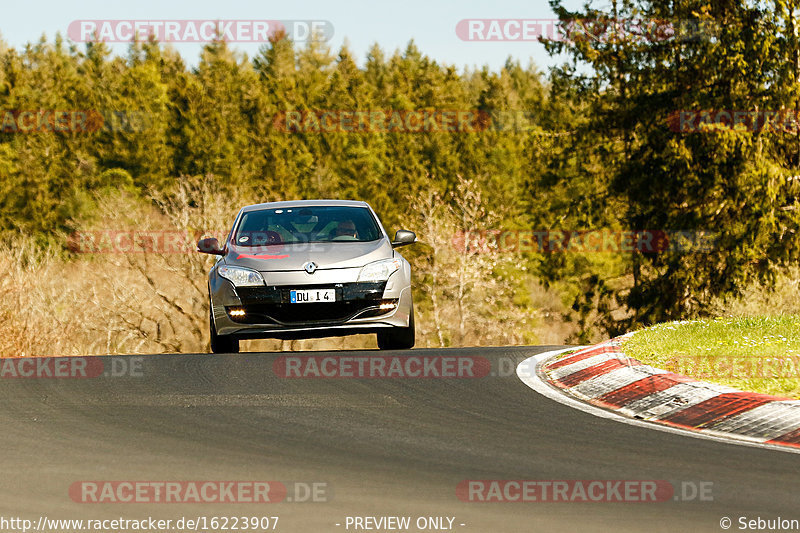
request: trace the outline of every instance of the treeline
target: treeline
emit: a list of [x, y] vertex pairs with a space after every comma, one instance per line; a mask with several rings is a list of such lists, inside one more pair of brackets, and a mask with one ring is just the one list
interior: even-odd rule
[[[82, 51], [57, 39], [54, 43], [40, 42], [21, 51], [5, 49], [0, 57], [0, 108], [19, 112], [0, 134], [0, 156], [2, 228], [44, 233], [64, 226], [90, 206], [91, 191], [106, 187], [167, 188], [178, 176], [213, 174], [222, 184], [250, 185], [268, 200], [314, 197], [360, 198], [369, 201], [393, 223], [405, 212], [409, 199], [432, 187], [444, 194], [453, 188], [458, 175], [479, 177], [498, 207], [518, 215], [526, 212], [524, 155], [527, 133], [499, 131], [502, 126], [479, 123], [504, 110], [540, 112], [546, 96], [542, 76], [533, 68], [510, 62], [499, 74], [484, 70], [460, 75], [453, 67], [440, 65], [410, 44], [404, 52], [388, 56], [376, 45], [361, 69], [345, 47], [335, 55], [322, 43], [312, 41], [298, 50], [291, 41], [279, 35], [250, 60], [218, 41], [206, 46], [196, 67], [189, 70], [176, 52], [152, 42], [131, 45], [127, 58], [112, 57], [104, 44], [90, 44]], [[396, 127], [384, 132], [289, 130], [278, 119], [295, 110], [316, 114], [326, 110], [474, 112], [478, 128], [413, 131]], [[43, 110], [90, 111], [88, 123], [100, 116], [100, 125], [51, 133], [14, 131], [12, 127], [25, 125], [20, 112]], [[533, 127], [534, 117], [528, 117], [525, 128]]]
[[[610, 11], [569, 12], [556, 0], [551, 5], [563, 21], [594, 20], [607, 25], [625, 19], [698, 20], [706, 31], [687, 39], [635, 40], [621, 34], [583, 35], [547, 44], [551, 53], [567, 53], [570, 61], [546, 74], [510, 59], [498, 73], [485, 69], [462, 71], [426, 56], [413, 44], [389, 56], [376, 44], [359, 67], [346, 47], [335, 53], [318, 41], [299, 46], [278, 34], [251, 59], [217, 41], [206, 45], [196, 66], [190, 69], [173, 49], [154, 42], [132, 43], [126, 57], [113, 57], [104, 44], [73, 45], [58, 38], [15, 49], [0, 45], [0, 230], [43, 236], [72, 231], [75, 221], [92, 216], [105, 189], [169, 193], [183, 176], [214, 176], [221, 195], [227, 187], [250, 190], [254, 201], [324, 197], [364, 199], [373, 205], [390, 228], [424, 223], [420, 197], [452, 203], [464, 178], [473, 183], [484, 203], [486, 227], [455, 227], [462, 239], [469, 230], [623, 230], [689, 235], [700, 231], [714, 236], [712, 251], [673, 247], [657, 253], [519, 253], [518, 271], [494, 274], [521, 280], [532, 275], [559, 292], [584, 333], [600, 327], [613, 334], [646, 323], [708, 314], [715, 299], [735, 294], [754, 279], [768, 283], [781, 268], [798, 260], [800, 133], [782, 128], [740, 128], [694, 120], [691, 131], [675, 126], [675, 117], [696, 117], [700, 110], [762, 111], [800, 110], [800, 55], [794, 7], [783, 0], [751, 5], [743, 1], [710, 6], [698, 1], [613, 3]], [[32, 111], [70, 111], [37, 119], [46, 124], [34, 127]]]

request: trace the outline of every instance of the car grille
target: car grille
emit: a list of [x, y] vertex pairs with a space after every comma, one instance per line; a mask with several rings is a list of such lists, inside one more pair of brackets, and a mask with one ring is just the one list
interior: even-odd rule
[[[250, 287], [237, 289], [245, 313], [245, 317], [231, 317], [235, 322], [250, 324], [303, 325], [334, 324], [343, 323], [357, 315], [361, 317], [375, 316], [389, 312], [391, 310], [381, 310], [379, 306], [384, 303], [397, 301], [382, 299], [386, 282], [371, 283], [361, 283], [313, 285]], [[290, 303], [290, 290], [300, 290], [313, 289], [334, 289], [336, 293], [336, 302]]]

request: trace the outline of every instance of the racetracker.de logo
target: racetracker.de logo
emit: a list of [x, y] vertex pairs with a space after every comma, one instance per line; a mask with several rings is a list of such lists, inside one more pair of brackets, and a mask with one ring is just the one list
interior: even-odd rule
[[224, 240], [226, 234], [221, 231], [192, 233], [187, 231], [137, 230], [97, 230], [95, 231], [79, 231], [69, 234], [67, 238], [67, 245], [70, 250], [76, 253], [98, 254], [103, 253], [115, 253], [132, 254], [147, 253], [166, 254], [183, 253], [192, 254], [197, 252], [197, 240], [202, 235], [211, 235]]
[[92, 378], [104, 375], [105, 367], [102, 359], [95, 357], [62, 357], [58, 358], [48, 357], [24, 357], [22, 358], [8, 358], [0, 359], [0, 378]]
[[312, 356], [282, 356], [277, 358], [273, 364], [273, 371], [276, 376], [283, 378], [315, 378], [320, 379], [343, 378], [382, 378], [393, 379], [397, 378], [424, 379], [460, 379], [481, 378], [490, 374], [491, 364], [487, 358], [476, 356]]
[[[211, 252], [210, 243], [197, 240], [202, 236], [217, 238], [218, 242], [224, 242], [226, 233], [222, 231], [205, 231], [195, 232], [171, 230], [97, 230], [74, 232], [68, 235], [66, 242], [68, 249], [74, 253], [93, 254], [193, 254], [199, 252]], [[236, 251], [231, 250], [235, 258], [278, 259], [289, 257], [288, 249], [294, 252], [318, 252], [323, 249], [322, 244], [315, 242], [284, 243], [272, 238], [277, 234], [271, 231], [237, 232], [236, 242], [230, 241], [231, 245], [236, 244]]]
[[604, 229], [592, 230], [540, 230], [488, 229], [458, 230], [451, 240], [454, 249], [461, 253], [477, 254], [494, 253], [640, 253], [644, 254], [667, 253], [705, 253], [713, 251], [717, 246], [718, 234], [706, 231], [676, 231], [654, 230], [625, 231]]
[[253, 503], [261, 504], [282, 502], [286, 498], [287, 488], [283, 483], [276, 481], [209, 481], [76, 481], [69, 488], [70, 499], [78, 503]]
[[60, 110], [41, 109], [37, 110], [0, 110], [0, 133], [55, 133], [142, 132], [151, 128], [153, 124], [153, 118], [151, 114], [143, 110], [104, 109], [80, 110]]
[[463, 480], [456, 486], [456, 496], [462, 501], [472, 503], [506, 502], [527, 503], [653, 503], [672, 501], [713, 501], [713, 481], [682, 481], [675, 485], [665, 480]]
[[100, 130], [104, 124], [104, 117], [96, 110], [56, 110], [41, 109], [37, 110], [0, 110], [2, 121], [0, 125], [0, 133], [43, 133], [47, 132], [70, 133], [91, 133]]
[[678, 133], [715, 133], [726, 131], [745, 133], [768, 131], [796, 134], [800, 131], [800, 114], [796, 111], [787, 109], [779, 110], [681, 110], [670, 113], [667, 118], [667, 125], [671, 131]]
[[691, 41], [710, 38], [718, 34], [719, 28], [715, 22], [706, 20], [672, 20], [635, 17], [625, 19], [606, 15], [600, 15], [594, 18], [561, 20], [557, 19], [463, 19], [456, 24], [456, 35], [463, 41], [535, 41], [544, 40], [566, 42], [631, 42], [644, 44], [674, 40], [683, 41]]
[[488, 130], [492, 127], [492, 117], [488, 112], [472, 110], [367, 110], [324, 110], [284, 111], [276, 114], [273, 118], [273, 127], [278, 131], [289, 133], [429, 133], [448, 132], [471, 133]]
[[222, 40], [229, 42], [248, 42], [265, 43], [278, 34], [284, 33], [294, 41], [328, 41], [333, 37], [334, 31], [332, 23], [324, 20], [139, 20], [76, 20], [70, 23], [67, 33], [70, 39], [77, 42], [95, 42], [122, 43], [137, 40], [146, 40], [151, 37], [160, 42], [181, 43], [201, 43]]
[[137, 357], [30, 357], [4, 358], [0, 359], [0, 378], [63, 379], [76, 379], [106, 377], [116, 378], [125, 377], [143, 377], [144, 359]]
[[796, 379], [800, 378], [800, 355], [792, 354], [769, 358], [732, 355], [710, 356], [679, 355], [671, 356], [664, 365], [665, 370], [679, 374], [692, 376], [698, 379]]

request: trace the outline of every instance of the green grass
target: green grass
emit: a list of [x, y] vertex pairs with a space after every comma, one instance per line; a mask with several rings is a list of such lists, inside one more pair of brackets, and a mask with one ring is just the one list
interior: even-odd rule
[[638, 331], [624, 343], [625, 354], [652, 366], [708, 381], [722, 384], [744, 390], [800, 399], [800, 316], [795, 315], [731, 318], [677, 322], [661, 324]]

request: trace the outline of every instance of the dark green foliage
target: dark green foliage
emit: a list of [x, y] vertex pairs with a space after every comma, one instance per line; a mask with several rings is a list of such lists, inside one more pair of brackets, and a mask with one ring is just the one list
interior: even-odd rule
[[[750, 280], [768, 282], [779, 268], [796, 262], [800, 251], [798, 237], [797, 181], [800, 135], [796, 131], [714, 132], [678, 133], [667, 127], [669, 115], [682, 110], [797, 110], [800, 67], [794, 3], [777, 0], [764, 3], [722, 2], [612, 1], [607, 14], [594, 11], [568, 12], [559, 0], [550, 1], [562, 21], [656, 19], [705, 23], [710, 32], [695, 39], [666, 39], [648, 43], [629, 39], [584, 39], [548, 44], [552, 52], [568, 52], [573, 62], [553, 71], [554, 98], [573, 103], [583, 113], [572, 122], [574, 134], [556, 143], [546, 172], [530, 179], [534, 193], [555, 192], [541, 209], [542, 213], [585, 229], [618, 224], [624, 228], [713, 233], [718, 237], [711, 253], [632, 254], [623, 272], [630, 281], [609, 287], [609, 271], [569, 263], [550, 267], [551, 280], [572, 276], [585, 285], [575, 301], [575, 310], [583, 316], [596, 309], [602, 318], [610, 315], [603, 307], [618, 304], [629, 311], [625, 320], [615, 320], [619, 330], [657, 322], [705, 315], [715, 297], [735, 296]], [[570, 110], [562, 109], [563, 117], [570, 119]], [[533, 151], [534, 159], [548, 156]]]

